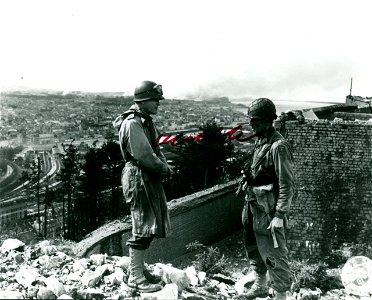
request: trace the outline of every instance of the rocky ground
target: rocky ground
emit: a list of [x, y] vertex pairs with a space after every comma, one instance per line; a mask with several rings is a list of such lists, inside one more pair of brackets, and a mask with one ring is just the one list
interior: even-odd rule
[[[211, 299], [232, 299], [249, 287], [253, 281], [253, 274], [247, 272], [248, 263], [244, 256], [243, 246], [240, 237], [240, 232], [214, 245], [226, 256], [226, 266], [222, 273], [213, 275], [198, 271], [195, 267], [195, 254], [186, 255], [166, 265], [159, 263], [147, 266], [162, 277], [164, 284], [163, 291], [151, 294], [139, 294], [132, 290], [126, 285], [129, 261], [129, 257], [108, 256], [104, 254], [93, 255], [88, 258], [81, 259], [74, 256], [72, 244], [65, 243], [61, 245], [56, 245], [49, 241], [43, 241], [31, 246], [27, 246], [21, 241], [14, 239], [8, 239], [2, 242], [0, 250], [0, 299], [157, 299], [161, 300], [182, 299], [194, 300]], [[334, 290], [324, 295], [320, 290], [312, 291], [304, 289], [298, 293], [288, 294], [288, 299], [313, 299], [330, 300], [343, 299], [347, 300], [364, 299], [372, 299], [372, 297], [361, 297], [347, 294], [344, 289]], [[270, 297], [256, 299], [270, 299]]]

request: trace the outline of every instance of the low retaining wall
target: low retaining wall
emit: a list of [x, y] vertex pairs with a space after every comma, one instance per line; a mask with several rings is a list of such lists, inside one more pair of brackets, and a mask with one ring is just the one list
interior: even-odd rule
[[[146, 260], [150, 263], [161, 261], [168, 262], [182, 255], [186, 254], [186, 245], [196, 240], [206, 245], [211, 244], [224, 238], [238, 231], [241, 227], [241, 213], [243, 205], [243, 199], [235, 196], [237, 185], [236, 181], [221, 185], [177, 199], [173, 200], [168, 203], [169, 211], [171, 219], [172, 233], [168, 238], [162, 239], [155, 239], [147, 255]], [[110, 255], [117, 255], [121, 256], [128, 255], [128, 248], [125, 243], [131, 235], [131, 225], [130, 218], [126, 220], [116, 220], [105, 225], [93, 232], [85, 239], [80, 242], [76, 245], [75, 252], [78, 256], [87, 257], [92, 254], [103, 253]]]

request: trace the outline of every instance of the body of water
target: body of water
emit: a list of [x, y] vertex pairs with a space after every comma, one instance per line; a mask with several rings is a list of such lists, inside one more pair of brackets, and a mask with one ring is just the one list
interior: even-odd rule
[[[329, 106], [344, 103], [346, 102], [334, 102], [302, 101], [287, 101], [281, 100], [279, 101], [273, 101], [276, 107], [277, 113], [278, 115], [283, 112], [291, 111], [296, 110], [310, 109], [315, 108]], [[250, 101], [230, 101], [233, 103], [239, 104], [238, 103], [248, 106], [250, 103]], [[247, 112], [247, 108], [239, 108], [238, 110], [245, 113]]]

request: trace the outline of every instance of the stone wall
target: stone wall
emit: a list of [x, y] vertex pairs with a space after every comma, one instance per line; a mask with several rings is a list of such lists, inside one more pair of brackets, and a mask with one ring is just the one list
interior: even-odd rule
[[[156, 239], [151, 246], [151, 251], [148, 251], [146, 259], [149, 263], [160, 261], [168, 262], [187, 253], [186, 245], [196, 240], [206, 245], [220, 240], [238, 231], [241, 227], [241, 212], [243, 205], [243, 199], [235, 197], [235, 193], [237, 186], [237, 182], [229, 182], [231, 183], [216, 186], [212, 188], [181, 198], [173, 200], [169, 202], [169, 208], [171, 220], [172, 232], [168, 238], [164, 239]], [[77, 244], [75, 251], [77, 255], [89, 257], [92, 253], [106, 253], [109, 255], [128, 255], [128, 249], [125, 243], [131, 235], [131, 225], [130, 220], [117, 220], [103, 226], [91, 233], [88, 237]]]
[[367, 220], [371, 220], [372, 214], [372, 182], [371, 178], [372, 168], [372, 123], [365, 122], [335, 121], [319, 120], [300, 124], [296, 121], [285, 123], [285, 135], [293, 147], [295, 163], [295, 170], [297, 186], [297, 195], [292, 204], [290, 218], [291, 227], [288, 232], [288, 239], [291, 256], [299, 258], [316, 257], [327, 255], [331, 247], [337, 247], [340, 243], [353, 241], [358, 242], [363, 236]]

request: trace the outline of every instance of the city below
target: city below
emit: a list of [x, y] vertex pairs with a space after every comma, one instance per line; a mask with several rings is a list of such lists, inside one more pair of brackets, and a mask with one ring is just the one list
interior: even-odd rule
[[[74, 144], [82, 155], [92, 146], [100, 147], [109, 139], [117, 140], [117, 134], [112, 125], [113, 120], [120, 114], [127, 110], [133, 103], [132, 97], [111, 93], [96, 94], [75, 92], [71, 93], [48, 91], [22, 91], [1, 92], [0, 111], [0, 149], [17, 149], [17, 153], [12, 160], [8, 160], [1, 151], [0, 164], [0, 223], [2, 227], [26, 216], [36, 216], [36, 201], [26, 201], [27, 195], [31, 182], [22, 178], [25, 164], [40, 158], [41, 172], [40, 182], [46, 182], [50, 189], [56, 188], [60, 183], [57, 178], [61, 166], [59, 154], [64, 152], [63, 145]], [[206, 120], [213, 120], [226, 130], [233, 128], [246, 121], [245, 116], [246, 107], [241, 104], [231, 103], [227, 97], [222, 97], [195, 101], [191, 100], [167, 99], [161, 102], [158, 113], [154, 118], [157, 127], [164, 136], [178, 133], [197, 134], [201, 125], [205, 124]], [[54, 207], [54, 216], [61, 207]], [[52, 211], [47, 217], [52, 219]], [[53, 222], [49, 222], [48, 226], [52, 226]], [[164, 150], [166, 157], [168, 153]]]
[[[60, 184], [57, 175], [61, 170], [60, 154], [64, 154], [64, 146], [71, 144], [77, 147], [80, 154], [85, 154], [91, 146], [100, 147], [109, 140], [118, 141], [118, 135], [112, 124], [114, 119], [129, 108], [133, 103], [133, 98], [119, 93], [91, 93], [73, 92], [69, 93], [45, 90], [35, 91], [22, 90], [2, 91], [0, 106], [0, 147], [1, 151], [0, 164], [0, 226], [8, 225], [27, 216], [35, 216], [37, 212], [36, 201], [30, 201], [29, 189], [33, 184], [22, 176], [30, 162], [40, 159], [41, 173], [40, 181], [50, 189], [56, 189]], [[197, 135], [200, 131], [200, 127], [208, 121], [212, 120], [227, 132], [246, 122], [245, 116], [247, 108], [243, 103], [248, 103], [253, 99], [240, 99], [236, 102], [231, 101], [226, 96], [201, 100], [167, 99], [162, 101], [157, 115], [153, 117], [156, 125], [160, 132], [163, 140], [178, 134]], [[331, 103], [307, 103], [305, 107], [297, 107], [292, 103], [280, 102], [278, 114], [287, 109], [292, 110], [329, 105]], [[58, 218], [58, 212], [63, 208], [57, 204], [49, 214], [47, 218]], [[16, 153], [11, 159], [7, 159], [4, 153], [12, 148]], [[172, 156], [166, 149], [162, 148], [164, 154], [170, 161]], [[243, 149], [249, 144], [243, 141], [237, 146]], [[246, 134], [250, 128], [243, 128]], [[53, 226], [53, 222], [48, 222], [48, 226]], [[61, 220], [55, 220], [55, 224]]]

